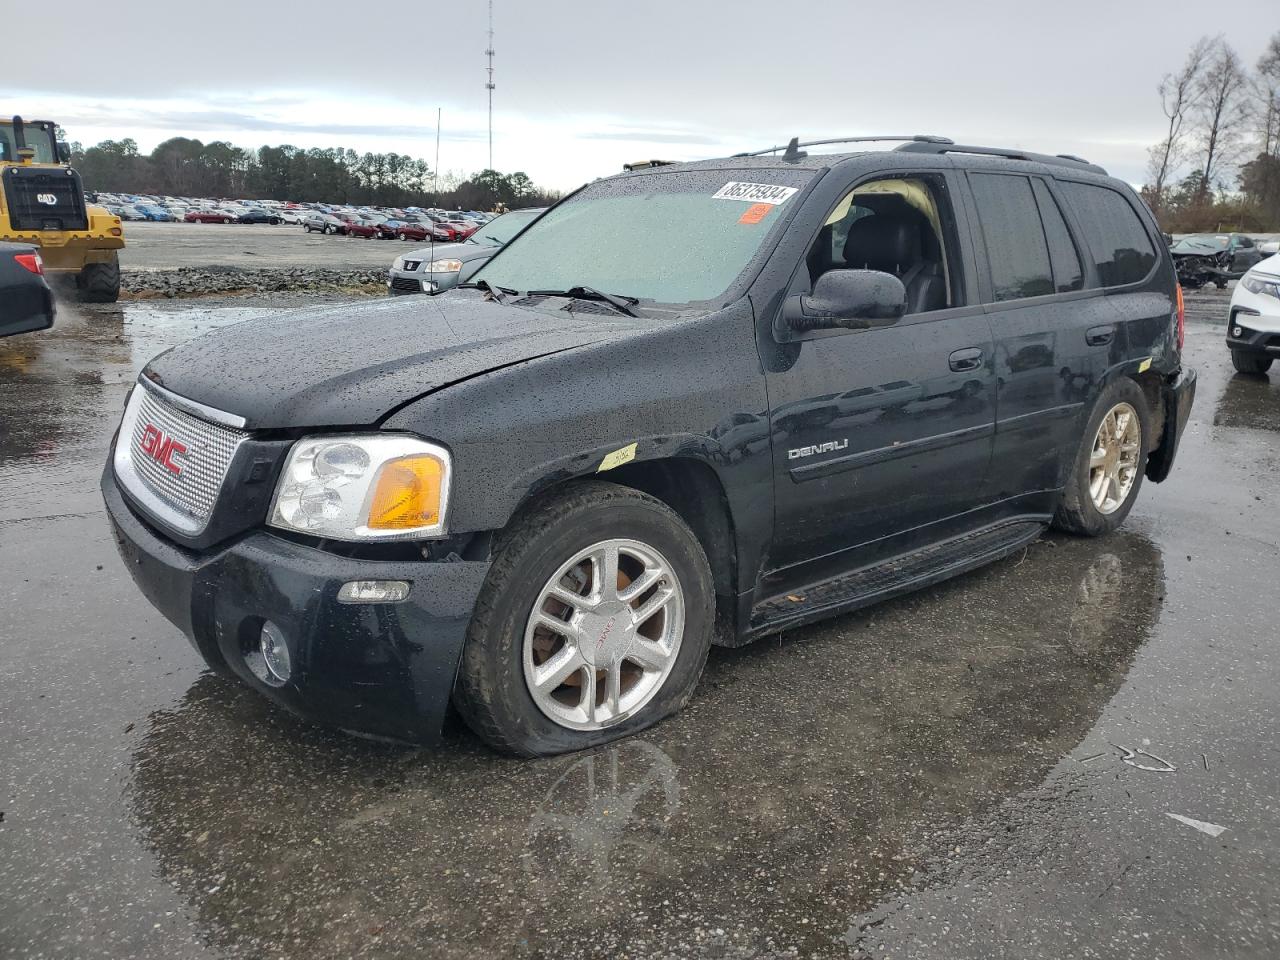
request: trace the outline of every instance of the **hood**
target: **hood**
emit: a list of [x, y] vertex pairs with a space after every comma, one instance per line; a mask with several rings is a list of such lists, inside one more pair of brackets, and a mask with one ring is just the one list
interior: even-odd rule
[[478, 244], [457, 242], [455, 243], [436, 243], [433, 248], [429, 246], [421, 247], [403, 255], [403, 259], [414, 259], [426, 262], [443, 259], [456, 259], [466, 262], [479, 257], [489, 257], [499, 248]]
[[244, 418], [249, 429], [372, 425], [403, 404], [441, 388], [499, 368], [645, 330], [652, 320], [540, 311], [490, 302], [479, 291], [465, 290], [434, 297], [403, 297], [370, 303], [289, 312], [225, 327], [165, 352], [148, 363], [143, 375], [181, 396]]

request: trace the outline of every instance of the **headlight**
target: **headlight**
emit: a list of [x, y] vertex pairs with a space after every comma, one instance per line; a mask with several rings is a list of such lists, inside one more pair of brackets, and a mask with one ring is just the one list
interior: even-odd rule
[[1250, 273], [1245, 275], [1241, 282], [1245, 289], [1252, 293], [1271, 296], [1280, 300], [1280, 278], [1275, 278]]
[[444, 534], [451, 478], [450, 453], [441, 447], [405, 434], [306, 437], [293, 445], [279, 481], [272, 506], [270, 526], [338, 540], [401, 540], [437, 537]]
[[455, 259], [433, 260], [428, 266], [428, 272], [435, 273], [444, 273], [459, 272], [462, 268], [462, 261]]
[[392, 270], [403, 270], [403, 257], [397, 256], [394, 260], [392, 266]]

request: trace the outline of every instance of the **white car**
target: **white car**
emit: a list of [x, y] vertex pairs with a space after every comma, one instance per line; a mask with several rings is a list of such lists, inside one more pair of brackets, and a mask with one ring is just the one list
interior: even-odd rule
[[1235, 369], [1245, 374], [1265, 374], [1276, 357], [1280, 355], [1280, 253], [1261, 261], [1248, 271], [1237, 283], [1230, 303], [1227, 342]]

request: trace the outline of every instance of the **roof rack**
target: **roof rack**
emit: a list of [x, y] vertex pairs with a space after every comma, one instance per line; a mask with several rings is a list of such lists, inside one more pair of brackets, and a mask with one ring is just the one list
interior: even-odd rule
[[667, 165], [671, 165], [677, 161], [671, 161], [656, 159], [637, 161], [623, 164], [623, 168], [624, 172], [630, 172], [636, 170]]
[[[787, 162], [796, 162], [808, 155], [799, 148], [842, 143], [852, 143], [890, 141], [908, 141], [929, 144], [953, 144], [951, 139], [930, 135], [884, 135], [882, 136], [862, 136], [846, 137], [800, 142], [798, 137], [793, 137], [785, 149], [782, 159]], [[780, 147], [773, 147], [751, 152], [745, 152], [731, 155], [735, 158], [751, 157], [777, 153]]]
[[1003, 158], [1085, 169], [1106, 175], [1106, 170], [1100, 166], [1075, 156], [1062, 154], [1050, 155], [1018, 150], [957, 144], [951, 141], [944, 143], [929, 141], [916, 141], [903, 144], [895, 148], [896, 151], [934, 154], [959, 153], [994, 156]]

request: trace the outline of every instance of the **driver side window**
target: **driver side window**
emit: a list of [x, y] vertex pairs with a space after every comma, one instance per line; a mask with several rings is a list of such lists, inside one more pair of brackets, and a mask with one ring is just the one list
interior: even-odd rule
[[907, 314], [925, 313], [955, 306], [961, 303], [955, 280], [956, 250], [954, 220], [942, 177], [923, 176], [876, 180], [857, 186], [837, 204], [812, 244], [806, 258], [811, 285], [824, 272], [834, 269], [867, 269], [890, 273], [902, 281], [907, 293]]

